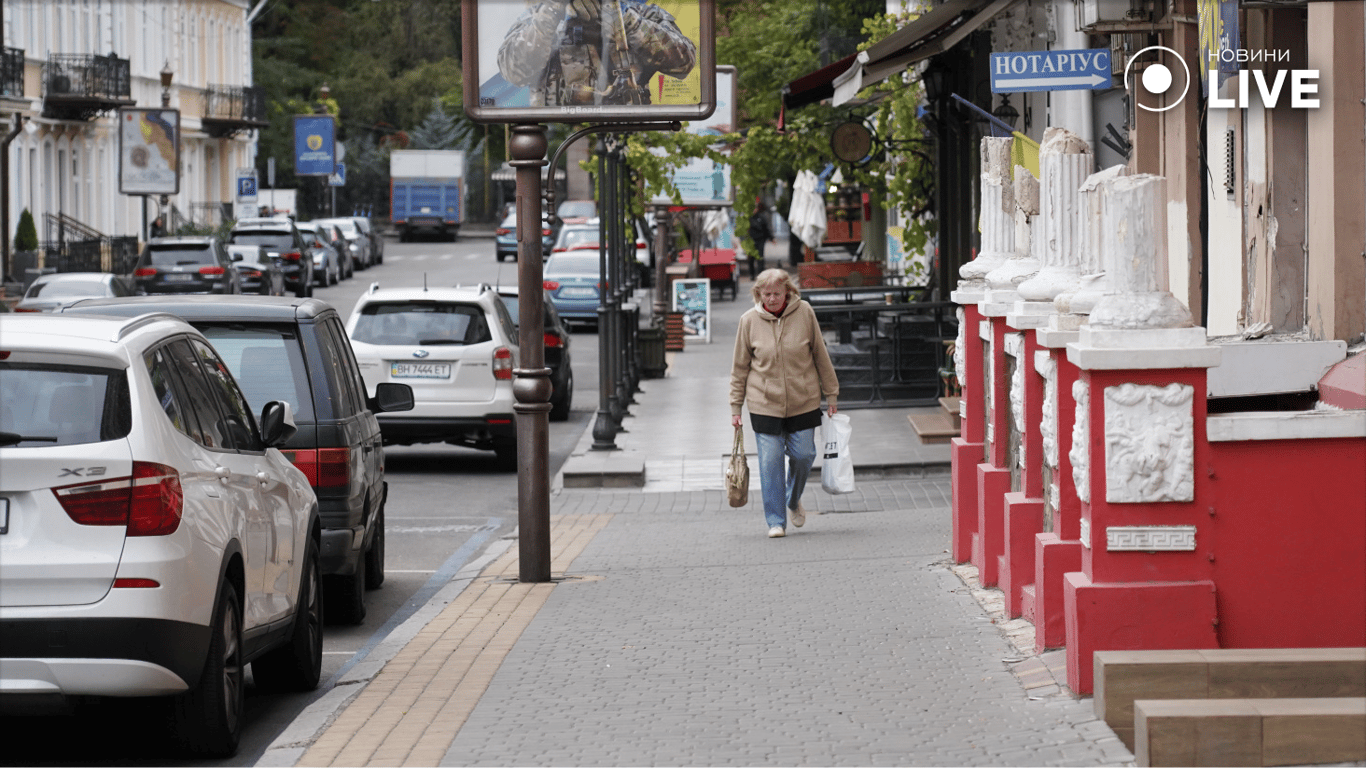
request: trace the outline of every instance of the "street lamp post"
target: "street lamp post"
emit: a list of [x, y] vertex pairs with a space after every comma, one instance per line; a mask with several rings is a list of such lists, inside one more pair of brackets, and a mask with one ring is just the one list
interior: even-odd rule
[[[162, 89], [161, 98], [161, 105], [163, 109], [169, 109], [171, 97], [170, 89], [173, 79], [173, 72], [169, 66], [169, 60], [166, 60], [162, 69], [159, 74]], [[169, 205], [169, 195], [162, 194], [159, 200], [159, 216], [162, 220], [161, 232], [159, 234], [164, 236], [170, 233], [169, 229], [170, 223], [168, 211]]]

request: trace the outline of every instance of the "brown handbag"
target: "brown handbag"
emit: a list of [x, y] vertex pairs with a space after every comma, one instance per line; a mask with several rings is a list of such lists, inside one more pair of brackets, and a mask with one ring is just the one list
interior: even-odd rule
[[731, 507], [742, 507], [748, 503], [749, 480], [749, 471], [743, 445], [743, 431], [741, 426], [736, 426], [735, 429], [732, 453], [725, 467], [724, 478], [728, 501]]

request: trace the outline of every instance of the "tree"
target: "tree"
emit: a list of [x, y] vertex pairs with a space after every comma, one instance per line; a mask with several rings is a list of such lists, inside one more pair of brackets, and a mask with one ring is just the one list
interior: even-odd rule
[[414, 149], [450, 149], [467, 145], [473, 126], [467, 122], [462, 122], [447, 114], [440, 98], [434, 98], [433, 107], [421, 124], [410, 133], [410, 147]]
[[25, 208], [20, 215], [13, 245], [16, 252], [38, 250], [38, 240], [34, 220], [28, 208]]

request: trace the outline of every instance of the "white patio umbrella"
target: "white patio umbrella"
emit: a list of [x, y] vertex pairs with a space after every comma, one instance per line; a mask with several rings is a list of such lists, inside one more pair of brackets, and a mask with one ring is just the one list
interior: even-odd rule
[[826, 214], [823, 198], [817, 191], [819, 180], [813, 172], [804, 169], [798, 175], [793, 185], [793, 196], [788, 221], [791, 231], [807, 246], [815, 250], [823, 241], [826, 230]]

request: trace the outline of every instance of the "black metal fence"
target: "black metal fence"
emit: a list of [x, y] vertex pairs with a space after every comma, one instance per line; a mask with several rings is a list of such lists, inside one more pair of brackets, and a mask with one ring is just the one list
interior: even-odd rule
[[131, 96], [131, 76], [130, 61], [112, 56], [77, 54], [51, 54], [44, 64], [42, 77], [46, 96], [75, 95], [116, 99], [125, 99]]
[[0, 52], [0, 95], [8, 97], [22, 97], [24, 92], [25, 50], [17, 48], [5, 47]]
[[123, 236], [115, 237], [106, 236], [97, 239], [62, 241], [46, 241], [39, 244], [44, 266], [61, 273], [72, 272], [106, 272], [122, 275], [130, 275], [136, 264], [138, 256], [138, 241], [136, 237]]
[[268, 122], [266, 114], [266, 100], [264, 88], [257, 86], [244, 86], [210, 85], [206, 92], [205, 117], [222, 119], [264, 123]]

